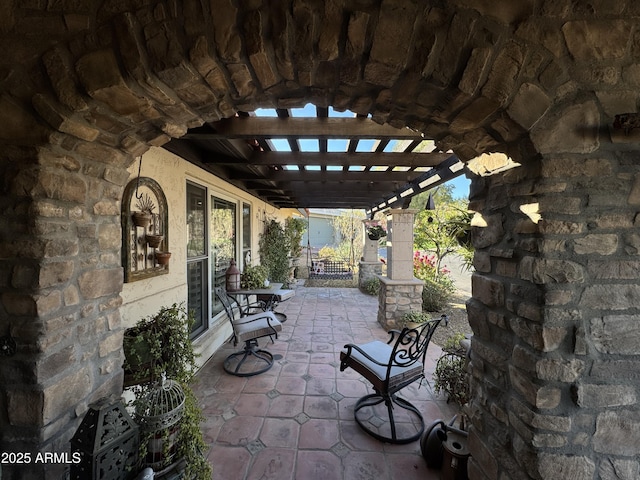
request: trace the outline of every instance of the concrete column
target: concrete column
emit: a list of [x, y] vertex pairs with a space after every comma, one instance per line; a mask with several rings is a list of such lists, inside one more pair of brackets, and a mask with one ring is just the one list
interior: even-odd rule
[[415, 278], [413, 274], [413, 224], [416, 211], [405, 209], [391, 209], [387, 218], [387, 276], [381, 277], [381, 284], [379, 294], [379, 302], [378, 321], [384, 328], [397, 328], [400, 320], [405, 313], [422, 310], [422, 298], [423, 282]]
[[367, 233], [368, 224], [371, 222], [368, 220], [363, 220], [362, 240], [364, 245], [362, 258], [359, 264], [358, 279], [358, 285], [362, 288], [368, 279], [381, 275], [382, 271], [382, 265], [378, 257], [379, 240], [370, 240]]
[[413, 280], [413, 228], [414, 218], [416, 211], [407, 209], [391, 209], [387, 219], [387, 261], [388, 259], [387, 274], [390, 280]]
[[370, 263], [374, 262], [378, 262], [378, 254], [379, 240], [370, 240], [367, 234], [367, 229], [370, 223], [370, 220], [362, 220], [363, 226], [362, 235], [364, 248], [363, 249], [363, 254], [362, 261]]

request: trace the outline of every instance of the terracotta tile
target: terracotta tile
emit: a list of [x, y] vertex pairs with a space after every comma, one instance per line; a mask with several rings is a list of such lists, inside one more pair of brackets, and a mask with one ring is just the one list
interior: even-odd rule
[[269, 405], [269, 398], [263, 394], [245, 394], [240, 396], [234, 407], [236, 413], [241, 416], [250, 416], [263, 417], [266, 415]]
[[336, 391], [336, 383], [334, 379], [330, 378], [313, 378], [307, 381], [306, 395], [319, 395], [326, 396], [330, 395]]
[[213, 469], [212, 480], [220, 480], [241, 479], [245, 478], [247, 467], [251, 458], [250, 454], [245, 448], [241, 447], [215, 446], [210, 452], [207, 458]]
[[242, 393], [266, 393], [274, 389], [277, 382], [278, 376], [274, 376], [256, 375], [258, 376], [249, 377], [245, 385]]
[[303, 412], [304, 397], [297, 395], [281, 395], [271, 400], [271, 404], [267, 413], [268, 417], [287, 417], [292, 418]]
[[346, 397], [352, 397], [359, 398], [368, 394], [369, 392], [366, 384], [361, 381], [357, 379], [342, 379], [338, 378], [336, 382], [337, 388], [338, 393]]
[[278, 447], [295, 448], [298, 442], [300, 427], [299, 423], [292, 419], [269, 418], [265, 418], [263, 426], [259, 438], [262, 443], [268, 447]]
[[306, 396], [304, 403], [304, 411], [310, 418], [327, 418], [338, 419], [338, 409], [337, 402], [329, 397], [322, 397]]
[[339, 429], [338, 422], [334, 420], [311, 419], [301, 426], [300, 433], [299, 448], [304, 449], [323, 449], [328, 450], [339, 441]]
[[237, 446], [243, 446], [257, 439], [263, 423], [263, 418], [260, 417], [236, 416], [226, 422], [220, 430], [217, 440], [218, 443]]
[[[352, 452], [344, 458], [344, 478], [350, 480], [364, 480], [388, 478], [389, 472], [385, 457], [377, 453], [369, 452]], [[403, 469], [406, 470], [406, 465]]]
[[[295, 449], [266, 448], [255, 455], [252, 465], [246, 478], [248, 480], [292, 480], [294, 472], [296, 453]], [[235, 477], [229, 477], [228, 480], [231, 480]]]
[[299, 377], [281, 377], [276, 384], [276, 390], [281, 394], [304, 395], [306, 387], [306, 381]]
[[332, 453], [323, 451], [310, 451], [298, 450], [295, 474], [295, 479], [314, 480], [343, 480], [343, 476], [341, 459]]
[[339, 373], [339, 369], [335, 366], [327, 364], [310, 364], [308, 370], [309, 375], [313, 377], [329, 378], [334, 379], [337, 373]]

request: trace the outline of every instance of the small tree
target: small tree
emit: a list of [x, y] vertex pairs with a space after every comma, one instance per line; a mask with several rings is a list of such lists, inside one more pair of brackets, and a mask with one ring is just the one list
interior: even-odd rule
[[[435, 210], [428, 211], [424, 210], [419, 211], [416, 217], [414, 225], [414, 248], [418, 250], [425, 250], [433, 252], [435, 256], [436, 275], [441, 271], [443, 259], [450, 254], [457, 254], [464, 259], [466, 265], [470, 266], [472, 254], [472, 248], [468, 239], [469, 235], [471, 215], [467, 209], [465, 201], [452, 199], [452, 186], [442, 185], [434, 192]], [[414, 198], [411, 204], [424, 205], [428, 191]]]
[[333, 227], [339, 233], [340, 241], [337, 249], [343, 259], [347, 259], [351, 263], [355, 264], [356, 259], [361, 258], [363, 249], [362, 241], [359, 239], [362, 231], [362, 221], [365, 217], [363, 211], [353, 210], [345, 210], [338, 216], [333, 218]]

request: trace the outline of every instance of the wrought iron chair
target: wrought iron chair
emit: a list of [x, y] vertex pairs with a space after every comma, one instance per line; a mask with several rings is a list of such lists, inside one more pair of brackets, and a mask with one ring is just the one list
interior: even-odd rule
[[375, 341], [359, 345], [347, 344], [342, 351], [340, 369], [342, 371], [349, 367], [356, 371], [372, 384], [375, 393], [364, 396], [357, 401], [354, 407], [355, 420], [363, 430], [378, 440], [396, 444], [408, 443], [419, 439], [425, 428], [424, 420], [418, 409], [407, 400], [396, 396], [398, 392], [412, 383], [424, 379], [424, 362], [428, 345], [436, 328], [441, 322], [448, 323], [448, 317], [444, 315], [440, 318], [431, 320], [413, 329], [405, 328], [401, 331], [389, 330], [389, 342]]
[[240, 342], [244, 342], [244, 349], [230, 355], [223, 361], [223, 367], [226, 372], [233, 375], [244, 377], [257, 375], [270, 369], [273, 364], [273, 356], [270, 352], [259, 348], [258, 339], [264, 337], [277, 338], [277, 333], [282, 330], [282, 326], [273, 313], [268, 311], [243, 315], [242, 311], [235, 301], [231, 299], [223, 288], [219, 287], [214, 290], [217, 297], [222, 304], [233, 328], [233, 340], [235, 346]]

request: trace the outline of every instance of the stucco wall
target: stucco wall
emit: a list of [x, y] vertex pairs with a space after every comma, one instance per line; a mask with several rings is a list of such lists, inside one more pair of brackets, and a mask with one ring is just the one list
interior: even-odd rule
[[[125, 328], [132, 326], [140, 319], [156, 313], [162, 306], [186, 302], [187, 296], [186, 265], [187, 261], [186, 246], [187, 241], [186, 218], [186, 185], [188, 181], [207, 188], [209, 194], [231, 201], [240, 201], [250, 204], [252, 209], [251, 227], [252, 239], [252, 256], [254, 265], [259, 261], [258, 248], [259, 236], [262, 231], [264, 218], [282, 221], [292, 213], [287, 209], [278, 210], [262, 201], [233, 186], [162, 148], [152, 148], [142, 156], [141, 176], [152, 178], [161, 185], [167, 200], [169, 224], [169, 250], [172, 254], [169, 267], [169, 273], [124, 284], [122, 292], [122, 321]], [[210, 328], [193, 342], [201, 355], [199, 361], [203, 364], [232, 333], [225, 316], [218, 314], [210, 324]], [[134, 162], [129, 169], [130, 175], [129, 181], [136, 179], [140, 162]]]

